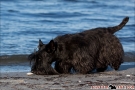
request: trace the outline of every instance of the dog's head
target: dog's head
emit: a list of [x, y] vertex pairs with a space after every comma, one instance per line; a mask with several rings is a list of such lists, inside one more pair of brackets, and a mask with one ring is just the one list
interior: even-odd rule
[[[30, 61], [31, 66], [32, 64], [31, 71], [32, 72], [36, 74], [40, 74], [42, 71], [43, 70], [48, 71], [44, 69], [53, 70], [53, 67], [52, 69], [51, 65], [53, 61], [53, 55], [57, 48], [57, 44], [52, 40], [47, 44], [42, 44], [44, 43], [40, 40], [39, 39], [38, 51], [35, 52], [29, 55], [28, 58]], [[49, 71], [47, 72], [44, 72], [44, 74], [49, 74], [47, 73], [51, 71]]]

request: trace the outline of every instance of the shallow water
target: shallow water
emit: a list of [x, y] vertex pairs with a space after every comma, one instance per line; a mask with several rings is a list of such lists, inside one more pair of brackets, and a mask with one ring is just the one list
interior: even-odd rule
[[12, 55], [25, 54], [29, 54], [34, 51], [33, 50], [37, 48], [38, 40], [38, 39], [42, 39], [44, 43], [45, 43], [59, 35], [61, 35], [69, 33], [74, 33], [93, 28], [100, 27], [105, 27], [118, 25], [126, 15], [130, 17], [130, 19], [126, 26], [121, 30], [114, 34], [120, 39], [123, 46], [125, 52], [131, 52], [135, 53], [134, 45], [135, 39], [135, 21], [134, 13], [135, 13], [134, 9], [135, 9], [134, 5], [135, 1], [133, 0], [1, 0], [1, 7], [0, 5], [1, 11], [0, 15], [1, 17], [1, 24], [0, 37], [1, 45], [0, 55]]
[[[3, 65], [5, 66], [0, 66], [0, 71], [3, 72], [30, 72], [31, 68], [29, 65]], [[122, 63], [119, 69], [119, 71], [124, 70], [131, 68], [135, 68], [135, 62], [126, 62]], [[107, 71], [109, 71], [114, 70], [110, 67], [108, 67]], [[54, 64], [53, 62], [52, 67], [54, 67], [55, 62]], [[73, 70], [72, 73], [74, 72]]]

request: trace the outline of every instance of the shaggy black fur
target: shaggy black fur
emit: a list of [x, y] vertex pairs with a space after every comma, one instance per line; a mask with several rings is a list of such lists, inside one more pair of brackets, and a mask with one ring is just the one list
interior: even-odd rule
[[[84, 73], [88, 73], [94, 69], [98, 69], [96, 70], [100, 72], [106, 70], [108, 65], [109, 65], [116, 70], [120, 69], [119, 68], [119, 67], [123, 61], [123, 57], [124, 53], [122, 46], [118, 38], [114, 35], [113, 34], [117, 31], [121, 29], [128, 22], [129, 18], [130, 17], [125, 17], [121, 23], [118, 26], [105, 28], [97, 28], [89, 30], [84, 31], [80, 33], [72, 34], [68, 34], [56, 37], [53, 41], [52, 39], [48, 44], [43, 44], [41, 40], [39, 42], [39, 49], [37, 52], [37, 53], [32, 54], [29, 56], [31, 61], [37, 61], [35, 62], [34, 62], [32, 67], [32, 71], [37, 74], [40, 74], [35, 72], [43, 72], [42, 74], [50, 74], [49, 71], [52, 74], [57, 74], [57, 72], [62, 73], [70, 73], [71, 68], [73, 68], [76, 72], [86, 74]], [[55, 68], [54, 70], [51, 66], [51, 62], [56, 61]], [[41, 59], [39, 59], [39, 56], [41, 56]], [[36, 55], [36, 59], [35, 57]], [[56, 72], [55, 70], [56, 68]]]

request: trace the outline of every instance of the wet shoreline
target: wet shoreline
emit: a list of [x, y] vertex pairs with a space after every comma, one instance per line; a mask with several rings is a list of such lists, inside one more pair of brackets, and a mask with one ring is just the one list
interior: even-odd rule
[[[11, 64], [20, 65], [29, 65], [28, 56], [28, 54], [24, 55], [6, 55], [0, 56], [0, 66], [3, 65], [13, 65]], [[135, 53], [130, 52], [126, 52], [124, 58], [124, 62], [135, 62]]]

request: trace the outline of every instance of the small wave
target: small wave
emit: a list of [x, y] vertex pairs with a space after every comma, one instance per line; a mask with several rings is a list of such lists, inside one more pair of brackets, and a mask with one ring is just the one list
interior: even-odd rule
[[108, 19], [102, 18], [91, 18], [87, 19], [87, 18], [83, 20], [92, 21], [108, 21]]
[[135, 28], [135, 24], [129, 24], [131, 25], [126, 25], [129, 30], [134, 32]]
[[135, 29], [135, 24], [129, 24], [125, 26], [131, 27], [134, 27]]
[[86, 16], [86, 14], [84, 15], [83, 13], [75, 12], [50, 12], [46, 13], [24, 13], [24, 15], [26, 15], [38, 17], [43, 17], [50, 18], [48, 17], [53, 18], [64, 18], [75, 17]]
[[49, 20], [46, 19], [42, 20], [38, 20], [34, 22], [38, 22], [50, 24], [67, 24], [68, 22], [60, 20], [51, 19]]
[[13, 2], [17, 0], [15, 0], [0, 0], [2, 2]]
[[18, 12], [20, 11], [14, 10], [10, 9], [12, 10], [6, 10], [9, 12]]
[[124, 42], [130, 42], [130, 43], [135, 41], [135, 37], [131, 37], [127, 36], [128, 37], [125, 36], [123, 37], [119, 37], [120, 40]]

